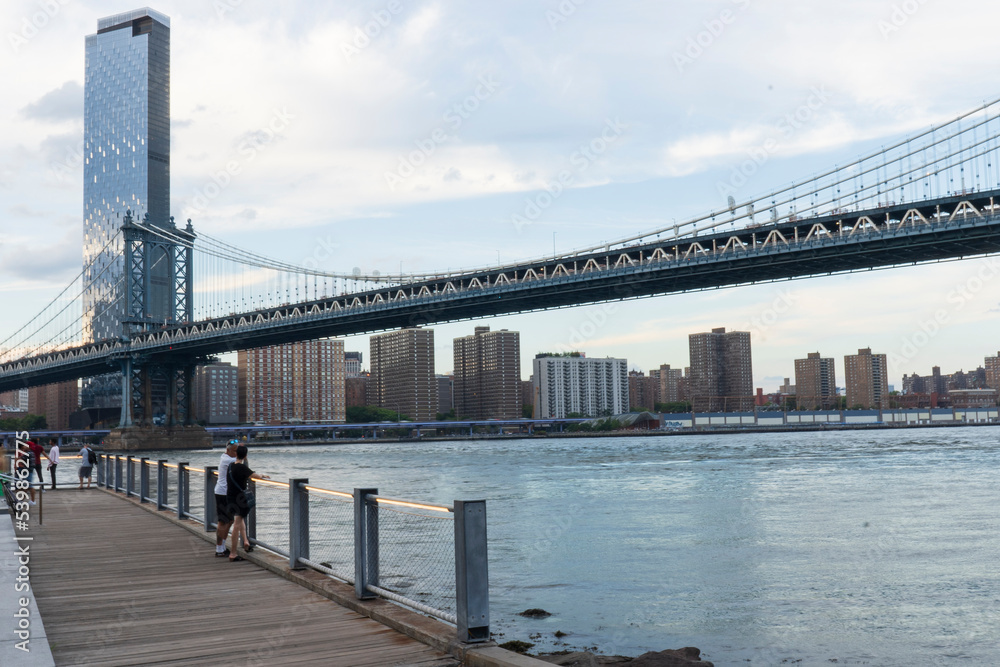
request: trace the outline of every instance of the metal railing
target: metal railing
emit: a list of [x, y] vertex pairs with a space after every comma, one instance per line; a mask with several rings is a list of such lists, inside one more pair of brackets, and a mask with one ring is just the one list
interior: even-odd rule
[[[309, 486], [308, 479], [291, 479], [287, 483], [264, 480], [250, 481], [258, 502], [247, 518], [247, 533], [252, 544], [287, 558], [291, 569], [310, 568], [354, 586], [357, 599], [386, 598], [455, 625], [460, 642], [489, 641], [489, 592], [485, 501], [455, 501], [453, 507], [383, 497], [373, 488], [356, 488], [350, 493]], [[193, 468], [186, 461], [174, 464], [129, 456], [99, 455], [97, 476], [98, 486], [156, 505], [157, 509], [203, 524], [206, 533], [216, 530], [215, 488], [217, 467]]]

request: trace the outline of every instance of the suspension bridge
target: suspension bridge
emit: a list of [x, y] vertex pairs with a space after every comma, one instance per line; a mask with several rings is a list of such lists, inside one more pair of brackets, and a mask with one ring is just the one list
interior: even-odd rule
[[[193, 423], [186, 397], [193, 367], [211, 356], [240, 349], [600, 302], [973, 257], [1000, 252], [1000, 99], [858, 159], [758, 197], [738, 202], [730, 197], [727, 206], [686, 221], [589, 248], [502, 265], [436, 273], [393, 275], [321, 272], [272, 259], [187, 227], [182, 229], [170, 221], [132, 220], [130, 216], [102, 250], [101, 268], [89, 266], [35, 316], [0, 343], [0, 391], [121, 371], [123, 378], [122, 426], [149, 422], [150, 375], [158, 372], [171, 383], [169, 423]], [[110, 312], [121, 322], [121, 336], [95, 340], [93, 323]], [[149, 278], [167, 262], [168, 294], [158, 293]]]

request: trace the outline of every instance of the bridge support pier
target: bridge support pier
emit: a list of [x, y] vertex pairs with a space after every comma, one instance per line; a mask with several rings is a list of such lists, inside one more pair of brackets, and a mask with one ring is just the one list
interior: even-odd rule
[[133, 425], [127, 428], [117, 428], [112, 430], [105, 440], [105, 451], [134, 451], [168, 449], [181, 449], [212, 448], [212, 437], [203, 427], [195, 425], [169, 428], [156, 426]]

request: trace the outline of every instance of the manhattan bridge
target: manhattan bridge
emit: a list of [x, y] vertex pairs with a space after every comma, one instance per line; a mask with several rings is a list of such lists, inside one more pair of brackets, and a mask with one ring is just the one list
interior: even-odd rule
[[[194, 368], [215, 355], [241, 349], [584, 304], [989, 255], [1000, 251], [1000, 99], [848, 163], [755, 198], [735, 202], [693, 219], [598, 246], [491, 267], [426, 274], [374, 275], [322, 272], [271, 259], [170, 220], [134, 220], [130, 214], [102, 251], [101, 268], [89, 266], [36, 314], [0, 342], [0, 391], [121, 372], [122, 427], [151, 423], [150, 387], [154, 379], [167, 387], [167, 426], [193, 424], [189, 395]], [[93, 323], [111, 310], [120, 315], [121, 331], [116, 337], [95, 340]], [[111, 286], [100, 298], [86, 297], [98, 281]]]

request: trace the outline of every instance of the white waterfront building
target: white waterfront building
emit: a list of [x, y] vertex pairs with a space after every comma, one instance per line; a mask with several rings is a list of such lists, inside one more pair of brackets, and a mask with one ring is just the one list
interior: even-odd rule
[[533, 360], [533, 381], [535, 416], [540, 419], [549, 418], [563, 418], [572, 412], [591, 417], [620, 414], [629, 411], [629, 397], [627, 360], [612, 358], [587, 358], [583, 356], [548, 356], [540, 355]]

